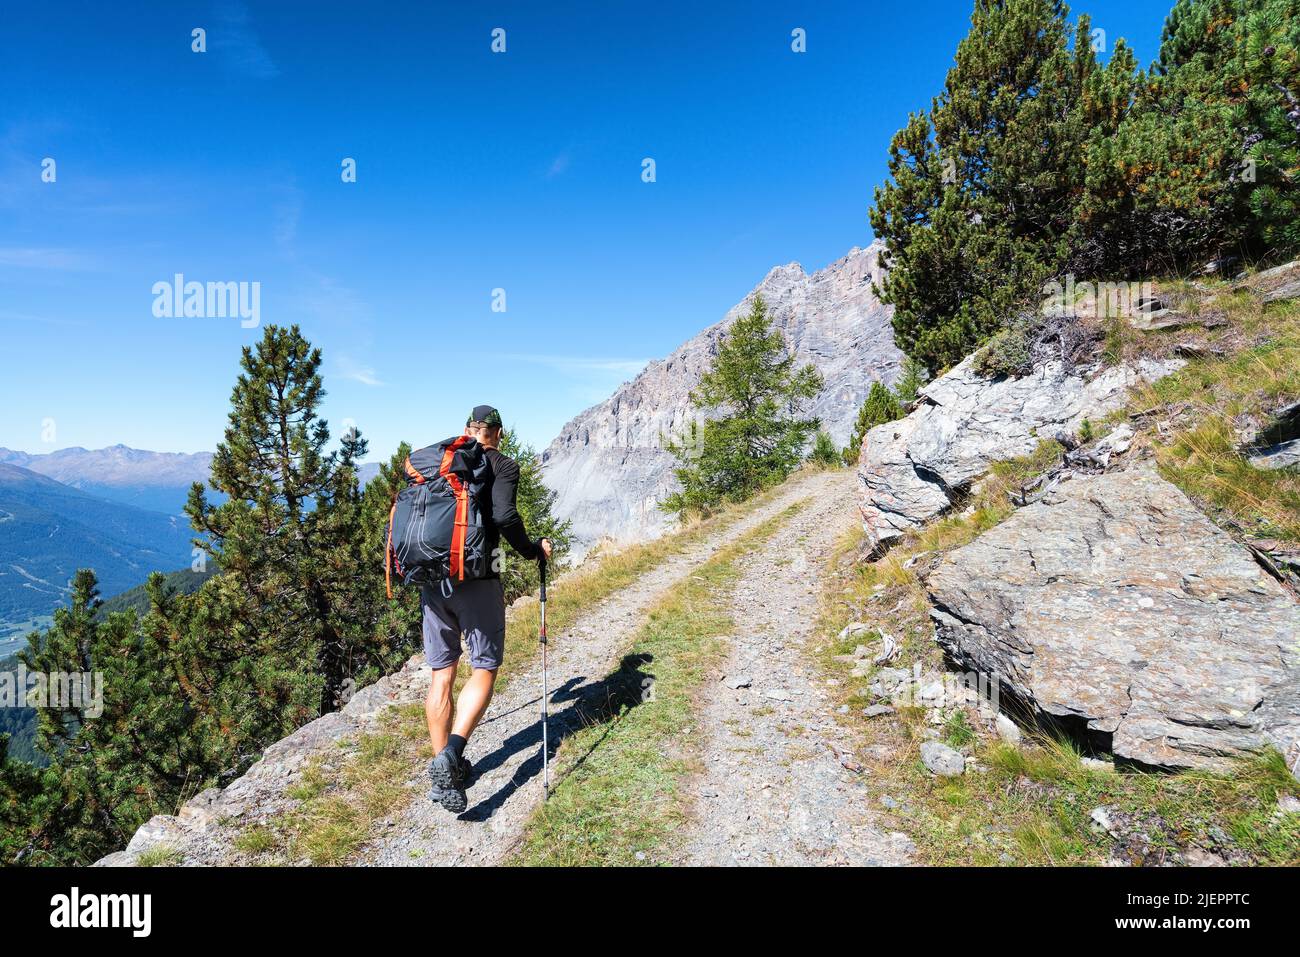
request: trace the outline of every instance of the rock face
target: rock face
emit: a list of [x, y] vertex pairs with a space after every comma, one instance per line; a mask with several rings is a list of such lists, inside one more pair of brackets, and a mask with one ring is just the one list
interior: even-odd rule
[[870, 429], [864, 441], [858, 469], [861, 492], [860, 506], [871, 545], [879, 548], [945, 511], [959, 492], [997, 460], [1031, 454], [1041, 441], [1063, 432], [1076, 432], [1085, 418], [1097, 419], [1121, 407], [1132, 384], [1157, 378], [1182, 365], [1182, 359], [1112, 368], [1091, 376], [1084, 370], [1071, 374], [1058, 362], [1048, 362], [1024, 377], [990, 380], [977, 373], [972, 356], [922, 390], [919, 406], [905, 418]]
[[858, 411], [874, 381], [894, 382], [902, 359], [892, 340], [892, 308], [879, 303], [871, 289], [881, 246], [874, 243], [809, 276], [796, 262], [776, 268], [719, 322], [687, 342], [665, 359], [654, 362], [607, 400], [572, 419], [543, 454], [545, 482], [557, 492], [554, 514], [572, 521], [580, 549], [604, 537], [619, 539], [660, 533], [668, 521], [656, 503], [677, 487], [672, 471], [676, 461], [663, 447], [665, 437], [682, 437], [694, 416], [688, 396], [716, 353], [720, 339], [732, 321], [749, 308], [756, 293], [766, 298], [775, 327], [780, 329], [799, 364], [811, 362], [825, 378], [825, 387], [809, 407], [840, 445], [847, 443]]
[[1292, 468], [1300, 466], [1300, 402], [1294, 402], [1274, 411], [1272, 423], [1257, 435], [1253, 444], [1244, 450], [1251, 465], [1257, 468]]
[[1260, 272], [1236, 287], [1236, 290], [1248, 290], [1259, 296], [1265, 303], [1286, 301], [1300, 297], [1300, 259], [1280, 266]]
[[928, 578], [937, 639], [959, 664], [997, 677], [1004, 687], [1043, 714], [1082, 721], [1092, 731], [1110, 735], [1114, 755], [1148, 765], [1172, 768], [1213, 767], [1270, 743], [1278, 748], [1293, 767], [1300, 758], [1300, 606], [1247, 552], [1201, 514], [1180, 491], [1146, 466], [1068, 481], [975, 541], [948, 554]]
[[176, 815], [157, 814], [138, 829], [125, 849], [100, 859], [93, 867], [135, 866], [144, 852], [166, 849], [179, 855], [188, 864], [218, 865], [228, 863], [231, 836], [219, 823], [230, 819], [250, 826], [272, 821], [299, 803], [289, 795], [293, 786], [301, 782], [301, 772], [313, 758], [331, 752], [339, 753], [338, 742], [377, 729], [381, 717], [391, 704], [419, 700], [429, 680], [422, 655], [416, 655], [400, 670], [358, 691], [341, 710], [322, 715], [267, 748], [261, 759], [224, 789], [208, 788], [181, 807]]

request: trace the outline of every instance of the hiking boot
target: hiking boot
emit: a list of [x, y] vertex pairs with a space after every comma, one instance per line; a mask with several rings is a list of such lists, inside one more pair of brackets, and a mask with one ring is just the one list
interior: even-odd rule
[[454, 813], [461, 813], [467, 806], [467, 799], [464, 789], [471, 767], [470, 762], [462, 757], [458, 759], [453, 750], [449, 747], [442, 750], [430, 763], [428, 772], [432, 787], [430, 798]]
[[448, 788], [444, 789], [434, 785], [431, 789], [429, 797], [431, 801], [442, 806], [448, 811], [455, 814], [463, 813], [468, 805], [467, 797], [464, 790]]

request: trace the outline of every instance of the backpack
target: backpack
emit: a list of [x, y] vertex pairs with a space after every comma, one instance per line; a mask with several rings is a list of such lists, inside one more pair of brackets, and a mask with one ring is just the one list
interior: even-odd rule
[[486, 577], [491, 569], [481, 505], [491, 470], [483, 447], [469, 436], [461, 435], [410, 453], [404, 464], [407, 485], [396, 496], [390, 514], [385, 571], [387, 594], [391, 599], [393, 571], [403, 584], [440, 585], [448, 595], [453, 582]]

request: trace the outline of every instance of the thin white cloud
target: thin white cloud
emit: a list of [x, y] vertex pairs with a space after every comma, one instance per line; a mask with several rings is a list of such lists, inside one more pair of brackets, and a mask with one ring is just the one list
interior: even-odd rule
[[567, 356], [536, 354], [504, 354], [500, 358], [505, 360], [543, 365], [563, 373], [572, 374], [592, 373], [621, 376], [631, 378], [638, 374], [647, 365], [648, 359], [631, 359]]
[[214, 15], [216, 25], [208, 33], [209, 48], [220, 55], [225, 66], [234, 72], [256, 79], [269, 79], [279, 75], [280, 70], [252, 28], [248, 9], [242, 3], [232, 2], [218, 5]]
[[373, 368], [359, 364], [347, 355], [341, 355], [338, 360], [339, 372], [343, 378], [371, 387], [379, 387], [385, 384], [378, 378]]
[[552, 162], [546, 174], [546, 178], [550, 179], [562, 175], [569, 167], [571, 160], [569, 153], [565, 151], [556, 156]]
[[96, 265], [95, 259], [75, 250], [64, 248], [18, 247], [0, 247], [0, 266], [30, 269], [49, 269], [74, 271], [95, 269]]

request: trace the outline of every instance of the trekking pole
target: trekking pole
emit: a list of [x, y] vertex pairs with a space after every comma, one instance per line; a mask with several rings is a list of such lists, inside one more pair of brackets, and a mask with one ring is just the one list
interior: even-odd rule
[[542, 697], [542, 717], [544, 800], [549, 797], [548, 729], [548, 696], [546, 608], [546, 559], [544, 553], [540, 560], [540, 618], [539, 641], [541, 651], [543, 692]]

